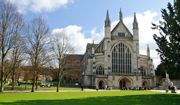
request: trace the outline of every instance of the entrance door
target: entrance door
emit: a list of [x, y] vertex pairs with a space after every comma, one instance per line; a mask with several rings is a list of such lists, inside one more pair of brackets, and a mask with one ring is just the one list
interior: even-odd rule
[[123, 90], [125, 90], [131, 87], [131, 83], [129, 79], [125, 78], [124, 78], [120, 80], [119, 83], [119, 88]]
[[142, 84], [142, 86], [144, 89], [148, 88], [148, 85], [147, 81], [144, 81]]
[[125, 89], [126, 87], [126, 82], [124, 79], [120, 80], [119, 86], [120, 84], [120, 89]]
[[102, 81], [99, 81], [99, 85], [98, 83], [99, 87], [98, 85], [99, 89], [104, 89], [104, 81], [100, 80]]

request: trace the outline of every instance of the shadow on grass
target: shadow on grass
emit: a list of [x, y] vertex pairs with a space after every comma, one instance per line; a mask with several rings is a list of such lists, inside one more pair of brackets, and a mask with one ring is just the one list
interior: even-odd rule
[[60, 100], [62, 99], [56, 100], [29, 100], [24, 101], [24, 100], [13, 102], [0, 102], [0, 105], [180, 105], [180, 95], [172, 94], [156, 94], [152, 95], [137, 95], [119, 96], [114, 96], [96, 97], [80, 99], [68, 99]]

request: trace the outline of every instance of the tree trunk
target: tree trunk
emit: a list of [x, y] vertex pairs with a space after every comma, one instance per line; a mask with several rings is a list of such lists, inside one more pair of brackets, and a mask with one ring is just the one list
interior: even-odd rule
[[57, 84], [57, 88], [56, 92], [59, 92], [59, 88], [60, 84], [59, 78]]
[[60, 76], [58, 72], [58, 79], [57, 84], [57, 88], [56, 92], [59, 92], [60, 80]]
[[15, 67], [13, 67], [12, 78], [12, 88], [10, 89], [14, 90], [15, 84], [16, 83], [15, 80], [16, 80], [15, 77], [16, 77], [15, 74]]
[[4, 82], [3, 84], [4, 78], [4, 58], [2, 53], [1, 66], [1, 71], [0, 75], [1, 73], [0, 82], [0, 92], [2, 93], [4, 90]]
[[57, 88], [56, 92], [59, 92], [59, 90], [61, 78], [60, 75], [61, 77], [60, 72], [60, 68], [58, 71], [58, 77], [57, 75], [58, 79], [57, 84]]
[[3, 80], [4, 74], [3, 76], [4, 72], [3, 73], [4, 70], [2, 66], [1, 68], [1, 74], [0, 87], [0, 92], [3, 92], [4, 91], [4, 87]]
[[36, 74], [36, 76], [35, 79], [36, 77], [35, 83], [36, 87], [35, 88], [37, 91], [38, 87], [38, 76]]
[[34, 92], [35, 88], [36, 76], [36, 70], [34, 70], [33, 75], [33, 80], [31, 92]]

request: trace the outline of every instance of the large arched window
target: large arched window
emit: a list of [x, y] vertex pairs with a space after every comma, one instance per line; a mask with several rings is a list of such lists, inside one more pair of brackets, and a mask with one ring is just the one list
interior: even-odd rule
[[96, 74], [99, 75], [104, 75], [104, 68], [102, 66], [98, 66], [97, 68], [96, 66]]
[[114, 47], [112, 51], [112, 72], [125, 73], [131, 73], [131, 68], [132, 70], [131, 63], [132, 65], [131, 59], [131, 55], [132, 57], [130, 50], [127, 46], [122, 43], [120, 43]]

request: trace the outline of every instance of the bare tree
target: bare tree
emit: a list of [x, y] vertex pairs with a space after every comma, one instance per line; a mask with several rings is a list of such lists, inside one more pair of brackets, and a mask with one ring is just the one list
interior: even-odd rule
[[10, 75], [12, 71], [11, 68], [11, 62], [10, 61], [6, 59], [4, 62], [4, 72], [3, 77], [4, 75], [3, 79], [4, 77], [4, 83], [3, 81], [4, 85], [9, 77], [10, 79]]
[[63, 78], [64, 67], [66, 63], [66, 58], [67, 54], [69, 54], [73, 52], [73, 48], [69, 42], [67, 35], [66, 37], [65, 34], [61, 33], [57, 33], [57, 35], [56, 33], [54, 38], [53, 36], [52, 42], [53, 56], [55, 61], [57, 65], [55, 66], [57, 66], [56, 75], [58, 81], [57, 82], [57, 88], [56, 92], [59, 92], [59, 87], [61, 82], [62, 76]]
[[33, 69], [33, 80], [31, 93], [32, 91], [33, 93], [36, 85], [36, 90], [37, 88], [37, 75], [39, 67], [43, 65], [46, 62], [44, 62], [47, 57], [46, 58], [47, 53], [46, 55], [46, 50], [45, 46], [46, 48], [45, 40], [47, 33], [48, 35], [49, 30], [48, 26], [45, 21], [42, 17], [38, 17], [34, 19], [33, 20], [29, 27], [29, 38], [28, 36], [29, 45], [27, 47], [27, 52], [29, 55], [30, 59]]
[[14, 90], [14, 87], [16, 83], [16, 68], [17, 70], [19, 66], [20, 68], [21, 63], [24, 59], [25, 56], [24, 55], [26, 49], [25, 45], [24, 38], [19, 35], [17, 35], [16, 38], [16, 42], [14, 43], [14, 47], [12, 48], [10, 60], [11, 60], [11, 66], [12, 74], [11, 72], [12, 76], [11, 74], [12, 78], [12, 90]]
[[4, 74], [5, 72], [5, 61], [7, 60], [7, 56], [11, 49], [12, 49], [13, 45], [16, 40], [16, 35], [18, 34], [16, 34], [19, 29], [20, 28], [16, 28], [20, 26], [20, 21], [22, 21], [22, 17], [17, 11], [16, 7], [10, 3], [9, 2], [1, 1], [0, 2], [0, 56], [1, 60], [0, 63], [1, 61], [0, 70], [0, 92], [3, 92], [4, 88], [4, 86], [6, 79]]

